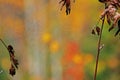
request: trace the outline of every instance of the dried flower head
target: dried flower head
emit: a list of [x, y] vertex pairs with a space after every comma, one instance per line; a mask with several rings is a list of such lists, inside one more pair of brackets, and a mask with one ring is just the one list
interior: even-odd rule
[[61, 11], [64, 5], [65, 7], [66, 5], [66, 15], [70, 14], [71, 9], [70, 6], [70, 0], [62, 0], [58, 3], [64, 2], [63, 3], [61, 7]]
[[[61, 2], [62, 4], [60, 11], [61, 10], [62, 10], [63, 7], [66, 6], [66, 15], [70, 14], [71, 10], [71, 1], [69, 0], [62, 0], [58, 3], [60, 4]], [[75, 0], [74, 1], [75, 3]], [[63, 2], [64, 3], [62, 3], [62, 2]]]
[[11, 63], [11, 68], [9, 70], [10, 75], [13, 75], [11, 76], [15, 75], [16, 71], [17, 68], [18, 70], [18, 66], [19, 64], [17, 59], [15, 59], [14, 51], [15, 52], [12, 45], [8, 45], [7, 49], [8, 49], [10, 57]]
[[[120, 14], [117, 10], [119, 6], [120, 8], [120, 1], [118, 0], [100, 0], [99, 1], [104, 3], [104, 1], [105, 1], [106, 7], [105, 5], [105, 10], [103, 11], [101, 15], [101, 20], [105, 15], [107, 17], [107, 21], [109, 25], [111, 25], [110, 29], [109, 27], [109, 31], [110, 31], [115, 28], [115, 27], [118, 23], [118, 29], [116, 33], [115, 34], [116, 37], [120, 31], [120, 23], [119, 25], [120, 19]], [[111, 20], [113, 22], [112, 25], [111, 24]]]
[[9, 70], [9, 74], [12, 76], [14, 76], [16, 73], [16, 69], [18, 69], [18, 65], [19, 65], [17, 58], [16, 60], [15, 57], [14, 53], [15, 53], [14, 49], [12, 45], [9, 45], [7, 46], [4, 41], [0, 38], [0, 40], [2, 43], [7, 49], [9, 53], [11, 64], [11, 66]]
[[8, 50], [11, 55], [14, 56], [14, 50], [12, 46], [10, 45], [8, 45]]
[[99, 36], [100, 34], [101, 29], [97, 26], [96, 27], [96, 31]]
[[96, 26], [94, 29], [93, 28], [91, 33], [94, 35], [96, 35], [96, 33], [99, 37], [101, 30], [99, 27], [100, 26]]

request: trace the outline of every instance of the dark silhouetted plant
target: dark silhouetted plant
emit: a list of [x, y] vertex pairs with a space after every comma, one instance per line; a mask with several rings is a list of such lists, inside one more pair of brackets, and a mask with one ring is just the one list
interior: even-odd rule
[[[97, 51], [96, 62], [95, 70], [94, 75], [94, 80], [96, 80], [98, 65], [99, 59], [99, 55], [101, 50], [104, 46], [104, 44], [101, 44], [102, 33], [104, 25], [105, 17], [106, 16], [108, 24], [112, 26], [110, 27], [108, 31], [110, 32], [116, 25], [118, 22], [118, 29], [116, 33], [115, 34], [116, 37], [119, 33], [120, 31], [120, 15], [117, 11], [117, 10], [120, 6], [120, 1], [118, 0], [100, 0], [98, 1], [105, 4], [105, 9], [101, 15], [100, 19], [99, 20], [95, 26], [92, 30], [92, 34], [95, 34], [93, 35], [97, 34], [99, 36], [98, 43]], [[102, 23], [101, 28], [97, 26], [101, 19], [102, 21]], [[112, 25], [111, 24], [111, 22], [113, 22]]]
[[[66, 15], [70, 14], [71, 10], [71, 0], [62, 0], [58, 3], [60, 4], [61, 2], [62, 4], [60, 11], [61, 10], [62, 10], [63, 7], [66, 6]], [[75, 0], [74, 1], [75, 3]], [[62, 3], [62, 2], [63, 2], [64, 3]]]
[[12, 45], [8, 45], [8, 47], [2, 39], [0, 39], [0, 40], [4, 46], [5, 46], [9, 53], [11, 64], [11, 66], [9, 70], [9, 74], [12, 76], [14, 76], [16, 73], [16, 69], [18, 69], [18, 64], [19, 66], [18, 60], [16, 59], [14, 54], [15, 52]]

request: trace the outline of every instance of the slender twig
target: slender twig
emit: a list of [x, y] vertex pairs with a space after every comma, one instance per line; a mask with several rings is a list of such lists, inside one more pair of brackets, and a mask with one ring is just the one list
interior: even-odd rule
[[0, 40], [7, 49], [8, 49], [7, 46], [4, 41], [0, 38]]
[[104, 24], [105, 16], [102, 21], [101, 29], [98, 41], [98, 45], [97, 50], [98, 48], [97, 52], [96, 63], [94, 75], [94, 80], [96, 80], [97, 72], [98, 66], [99, 56], [100, 52], [101, 48], [100, 50], [101, 43], [102, 33]]

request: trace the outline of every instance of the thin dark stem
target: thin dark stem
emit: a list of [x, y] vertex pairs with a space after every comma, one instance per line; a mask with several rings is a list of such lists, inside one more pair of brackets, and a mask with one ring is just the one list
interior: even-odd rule
[[4, 41], [0, 38], [0, 40], [7, 49], [8, 49], [7, 46]]
[[97, 72], [98, 66], [99, 56], [100, 52], [101, 48], [100, 50], [101, 43], [102, 33], [104, 24], [105, 16], [102, 21], [102, 24], [100, 34], [98, 41], [98, 45], [97, 49], [98, 47], [96, 60], [96, 65], [94, 75], [94, 80], [96, 80]]

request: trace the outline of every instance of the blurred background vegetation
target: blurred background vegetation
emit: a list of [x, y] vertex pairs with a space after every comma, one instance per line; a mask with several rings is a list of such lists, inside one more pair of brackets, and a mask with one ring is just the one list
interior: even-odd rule
[[[98, 36], [95, 36], [91, 35], [91, 31], [92, 27], [96, 24], [97, 21], [100, 16], [100, 14], [104, 9], [104, 5], [98, 2], [98, 0], [76, 0], [74, 4], [73, 2], [71, 5], [71, 14], [67, 16], [66, 15], [65, 10], [65, 6], [61, 12], [60, 9], [61, 5], [59, 4], [59, 0], [0, 0], [0, 38], [1, 38], [7, 43], [5, 44], [10, 44], [14, 46], [16, 56], [19, 61], [20, 64], [16, 74], [13, 78], [9, 74], [10, 62], [8, 53], [5, 47], [0, 42], [0, 80], [93, 80], [94, 70], [95, 66], [95, 62], [97, 51], [97, 44]], [[118, 35], [118, 37], [114, 37], [115, 30], [114, 30], [109, 33], [108, 31], [109, 25], [105, 22], [103, 34], [102, 39], [102, 43], [106, 44], [105, 45], [105, 46], [102, 50], [100, 56], [97, 80], [120, 80], [120, 40]]]

